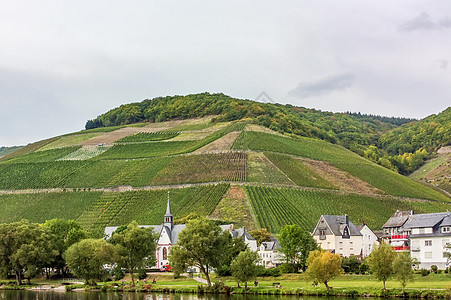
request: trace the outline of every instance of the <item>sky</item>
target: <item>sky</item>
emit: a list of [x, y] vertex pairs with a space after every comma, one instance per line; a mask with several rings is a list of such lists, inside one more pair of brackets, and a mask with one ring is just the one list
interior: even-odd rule
[[336, 112], [350, 111], [390, 116], [421, 118], [444, 111], [451, 103], [451, 1], [388, 0], [368, 1], [355, 0], [293, 1], [240, 1], [236, 0], [220, 1], [148, 1], [83, 0], [71, 1], [15, 1], [0, 1], [0, 146], [23, 145], [43, 139], [83, 129], [86, 121], [122, 104], [169, 95], [182, 95], [201, 92], [222, 93], [238, 98], [255, 100], [263, 91], [276, 102]]

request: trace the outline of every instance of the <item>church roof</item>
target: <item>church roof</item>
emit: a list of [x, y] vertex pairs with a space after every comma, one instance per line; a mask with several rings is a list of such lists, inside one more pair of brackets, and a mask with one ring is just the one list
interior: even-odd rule
[[168, 197], [167, 206], [166, 212], [164, 216], [165, 217], [173, 217], [172, 213], [171, 212], [170, 201]]

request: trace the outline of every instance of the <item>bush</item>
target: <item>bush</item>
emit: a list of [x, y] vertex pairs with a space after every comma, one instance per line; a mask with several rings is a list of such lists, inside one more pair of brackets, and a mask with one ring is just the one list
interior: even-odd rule
[[223, 265], [218, 268], [217, 268], [216, 272], [218, 275], [218, 276], [222, 277], [227, 276], [231, 276], [231, 274], [230, 267], [226, 265]]
[[267, 269], [263, 266], [258, 266], [257, 269], [257, 276], [260, 277], [277, 277], [281, 275], [282, 273], [279, 267], [268, 269]]
[[360, 267], [361, 263], [359, 259], [355, 256], [350, 256], [352, 257], [344, 257], [342, 261], [342, 268], [343, 268], [345, 273], [354, 273], [358, 274], [360, 271]]
[[360, 274], [367, 274], [365, 273], [369, 271], [369, 267], [368, 264], [367, 264], [364, 262], [360, 264], [359, 269]]
[[147, 279], [147, 274], [145, 268], [143, 268], [139, 270], [138, 273], [138, 278], [141, 280], [145, 279], [146, 277]]
[[426, 269], [424, 269], [424, 268], [420, 270], [420, 272], [422, 276], [426, 276], [429, 275], [430, 271]]
[[123, 268], [121, 268], [117, 266], [113, 269], [113, 274], [115, 281], [120, 280], [124, 278], [125, 274], [122, 269]]
[[438, 271], [438, 267], [436, 265], [432, 265], [431, 267], [431, 271], [435, 273], [436, 275]]

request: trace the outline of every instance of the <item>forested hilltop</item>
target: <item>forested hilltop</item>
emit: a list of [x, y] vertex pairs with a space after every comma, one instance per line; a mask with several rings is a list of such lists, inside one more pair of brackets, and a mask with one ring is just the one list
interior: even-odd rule
[[282, 104], [264, 103], [248, 100], [238, 99], [222, 94], [203, 93], [184, 96], [171, 96], [148, 99], [138, 103], [125, 104], [86, 122], [86, 129], [122, 125], [143, 122], [159, 122], [177, 119], [187, 119], [214, 115], [213, 122], [219, 122], [246, 119], [250, 122], [261, 125], [281, 133], [316, 138], [339, 144], [383, 166], [403, 174], [409, 174], [421, 166], [424, 161], [435, 151], [442, 146], [450, 144], [451, 140], [450, 128], [451, 112], [450, 108], [441, 113], [419, 121], [405, 118], [393, 118], [370, 115], [363, 115], [359, 113], [335, 113]]

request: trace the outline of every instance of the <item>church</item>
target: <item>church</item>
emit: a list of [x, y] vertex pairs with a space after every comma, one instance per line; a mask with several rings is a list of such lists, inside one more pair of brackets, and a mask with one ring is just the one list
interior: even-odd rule
[[[165, 215], [163, 217], [163, 223], [160, 225], [138, 225], [145, 228], [152, 227], [155, 233], [159, 234], [156, 246], [156, 267], [159, 268], [169, 264], [169, 254], [172, 246], [177, 244], [178, 236], [181, 231], [186, 227], [186, 224], [179, 224], [175, 225], [173, 222], [173, 217], [170, 205], [170, 200], [168, 199], [166, 211]], [[247, 232], [245, 227], [240, 228], [235, 230], [233, 224], [229, 224], [220, 226], [223, 231], [228, 231], [235, 237], [241, 237], [251, 250], [257, 251], [257, 241]], [[105, 235], [107, 238], [111, 236], [114, 231], [119, 227], [117, 226], [105, 227]]]

